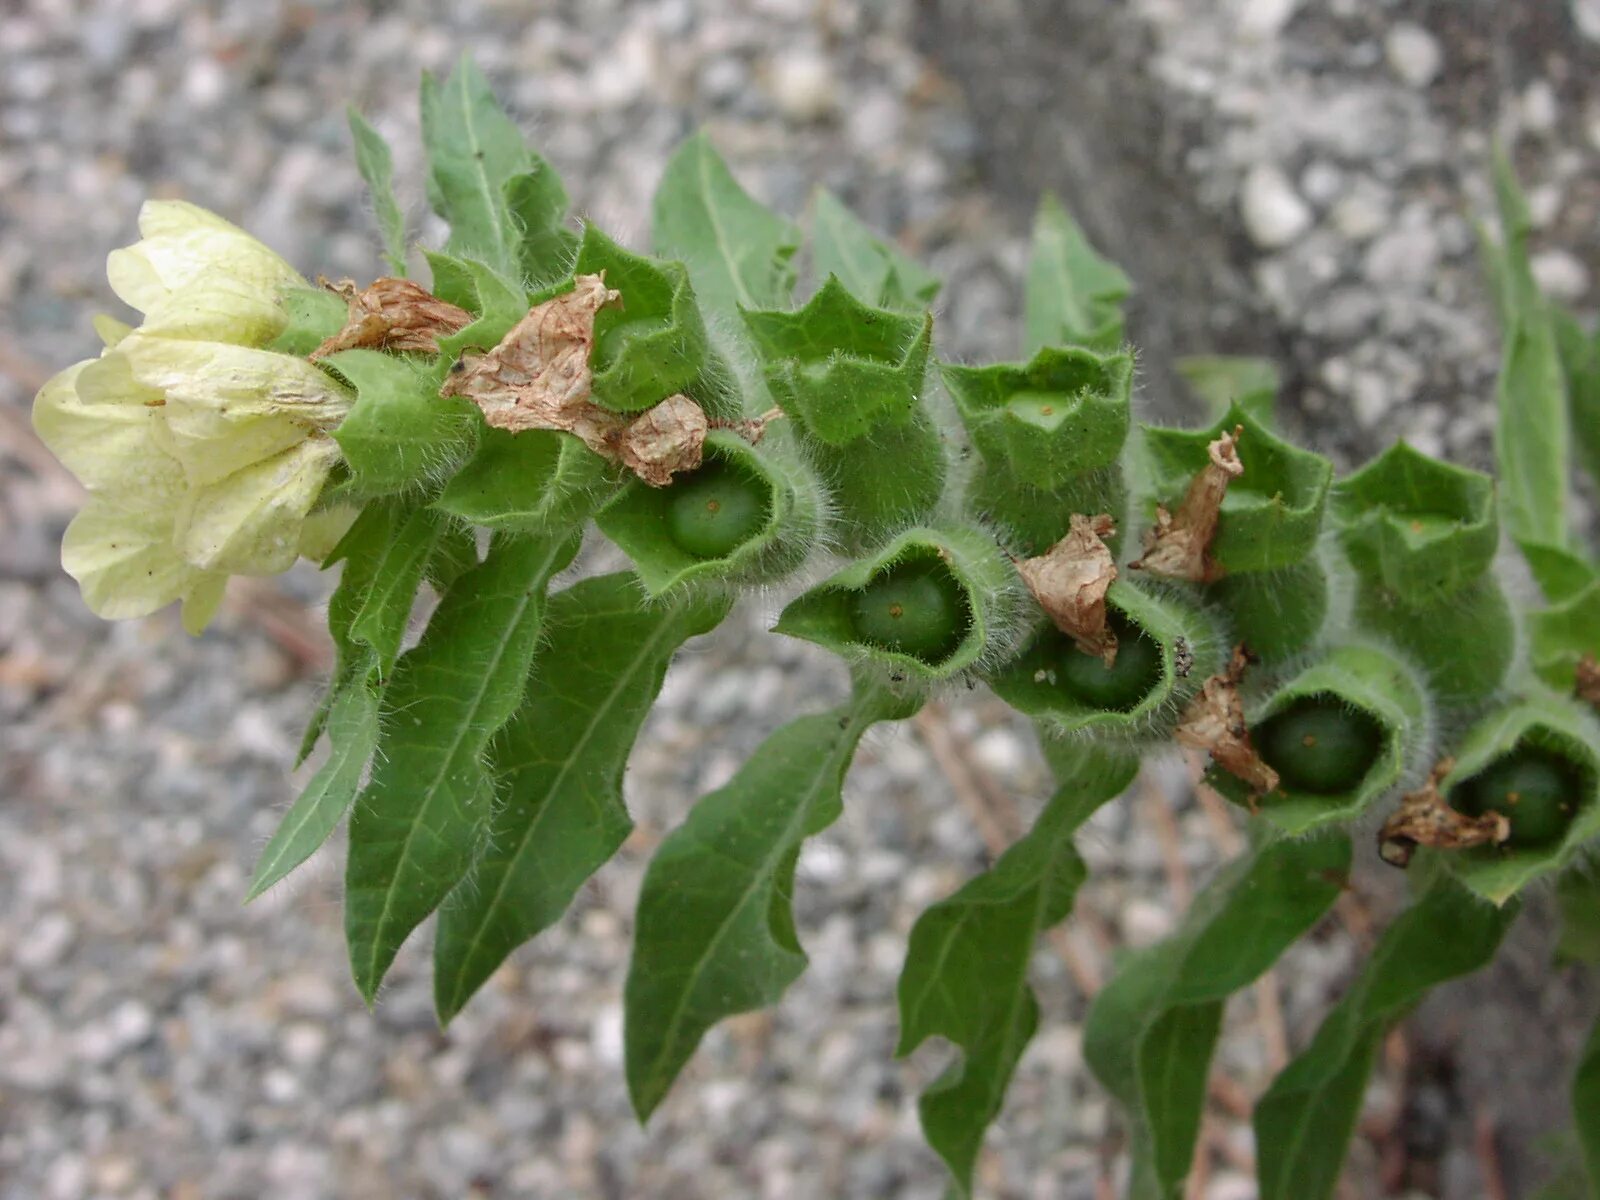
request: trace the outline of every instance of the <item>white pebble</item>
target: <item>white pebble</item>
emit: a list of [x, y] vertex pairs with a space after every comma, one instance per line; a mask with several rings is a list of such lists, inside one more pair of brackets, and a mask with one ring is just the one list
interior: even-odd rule
[[1558, 249], [1549, 249], [1534, 255], [1531, 262], [1531, 269], [1540, 288], [1550, 298], [1564, 302], [1580, 300], [1590, 288], [1590, 273], [1581, 261], [1566, 251]]
[[835, 83], [832, 68], [825, 58], [812, 51], [801, 50], [787, 54], [777, 59], [771, 66], [770, 85], [774, 100], [787, 116], [800, 121], [816, 120], [830, 113], [835, 103]]
[[1132, 948], [1140, 948], [1154, 944], [1170, 933], [1173, 927], [1173, 916], [1166, 908], [1150, 900], [1138, 898], [1127, 901], [1120, 912], [1120, 924], [1125, 940]]
[[1385, 39], [1385, 54], [1390, 67], [1403, 83], [1415, 88], [1423, 88], [1432, 83], [1438, 75], [1443, 63], [1442, 51], [1438, 41], [1429, 31], [1414, 23], [1400, 22], [1392, 27]]
[[1277, 35], [1292, 17], [1298, 6], [1298, 0], [1238, 0], [1236, 11], [1237, 28], [1244, 36], [1258, 40], [1265, 40]]
[[1292, 243], [1310, 228], [1313, 218], [1312, 212], [1282, 171], [1273, 166], [1261, 165], [1252, 169], [1245, 179], [1241, 195], [1241, 211], [1247, 233], [1256, 244], [1265, 249], [1277, 249]]

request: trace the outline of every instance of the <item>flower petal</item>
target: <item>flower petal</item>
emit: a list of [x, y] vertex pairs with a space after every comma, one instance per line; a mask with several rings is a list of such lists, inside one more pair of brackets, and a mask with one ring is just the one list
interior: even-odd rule
[[358, 506], [340, 504], [321, 509], [309, 515], [301, 529], [299, 544], [299, 555], [319, 564], [323, 564], [354, 522], [360, 511]]
[[285, 571], [298, 557], [301, 529], [340, 453], [331, 439], [318, 436], [185, 495], [176, 526], [177, 544], [184, 559], [199, 569], [241, 574], [268, 575]]
[[67, 573], [78, 581], [85, 603], [102, 618], [117, 619], [143, 616], [189, 594], [201, 574], [181, 558], [171, 539], [177, 500], [175, 493], [136, 494], [93, 495], [69, 525], [62, 544], [62, 564]]
[[226, 574], [214, 573], [201, 573], [196, 576], [195, 583], [183, 597], [181, 618], [183, 627], [189, 635], [198, 636], [216, 615], [223, 599], [227, 578]]
[[162, 415], [167, 437], [164, 443], [181, 462], [192, 485], [212, 484], [239, 470], [292, 447], [315, 430], [337, 426], [353, 400], [341, 385], [302, 358], [213, 342], [193, 342], [137, 335], [125, 340], [117, 352], [126, 357], [139, 384], [156, 390], [165, 399]]
[[285, 289], [305, 283], [288, 263], [262, 243], [216, 215], [181, 201], [150, 201], [141, 210], [140, 226], [146, 237], [132, 247], [111, 252], [107, 264], [108, 279], [119, 298], [145, 314], [143, 331], [181, 337], [207, 337], [247, 344], [263, 344], [281, 331], [287, 321], [279, 300]]
[[178, 463], [160, 448], [160, 394], [135, 382], [127, 362], [114, 353], [100, 359], [83, 361], [51, 378], [36, 396], [33, 409], [33, 426], [43, 442], [88, 489], [117, 491], [168, 490], [182, 482]]

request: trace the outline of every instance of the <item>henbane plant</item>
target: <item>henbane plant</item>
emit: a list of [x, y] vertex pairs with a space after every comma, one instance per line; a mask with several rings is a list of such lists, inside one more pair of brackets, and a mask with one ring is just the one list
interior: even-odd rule
[[[281, 881], [348, 818], [345, 924], [356, 987], [372, 1002], [400, 946], [433, 913], [437, 1013], [447, 1023], [515, 949], [552, 924], [630, 833], [623, 768], [675, 654], [754, 592], [784, 600], [774, 633], [808, 640], [841, 658], [853, 691], [837, 710], [795, 715], [662, 840], [644, 877], [625, 997], [626, 1082], [646, 1120], [716, 1021], [777, 1001], [807, 963], [791, 902], [802, 844], [841, 814], [845, 773], [869, 728], [909, 718], [944, 688], [985, 685], [1035, 724], [1059, 786], [1024, 837], [915, 924], [900, 983], [900, 1054], [935, 1036], [955, 1045], [955, 1062], [919, 1101], [925, 1135], [962, 1194], [1039, 1016], [1027, 973], [1038, 935], [1067, 918], [1087, 870], [1073, 839], [1151, 757], [1187, 748], [1249, 824], [1249, 850], [1218, 874], [1169, 938], [1129, 956], [1089, 1009], [1084, 1058], [1126, 1112], [1134, 1197], [1184, 1194], [1224, 1004], [1328, 913], [1359, 856], [1406, 868], [1414, 893], [1316, 1034], [1258, 1101], [1254, 1124], [1262, 1197], [1311, 1200], [1332, 1195], [1379, 1041], [1428, 989], [1487, 963], [1517, 918], [1521, 893], [1549, 882], [1561, 897], [1566, 955], [1600, 962], [1600, 887], [1586, 857], [1600, 841], [1600, 566], [1576, 530], [1569, 459], [1600, 473], [1600, 338], [1539, 295], [1529, 265], [1526, 210], [1507, 166], [1498, 163], [1499, 233], [1483, 240], [1505, 335], [1496, 480], [1397, 445], [1346, 477], [1275, 427], [1273, 371], [1258, 361], [1207, 357], [1184, 365], [1204, 410], [1196, 429], [1139, 424], [1122, 308], [1131, 285], [1050, 198], [1040, 206], [1026, 286], [1024, 359], [985, 367], [942, 360], [931, 304], [940, 282], [821, 192], [807, 236], [744, 192], [703, 136], [682, 146], [657, 192], [648, 254], [569, 221], [563, 186], [466, 63], [422, 89], [427, 196], [451, 231], [441, 249], [415, 246], [393, 194], [389, 148], [352, 113], [358, 166], [373, 193], [387, 275], [314, 288], [254, 238], [190, 204], [148, 203], [138, 244], [110, 257], [111, 285], [144, 319], [97, 322], [106, 350], [50, 380], [35, 401], [35, 428], [90, 491], [62, 550], [90, 608], [106, 617], [137, 617], [178, 600], [190, 631], [205, 627], [231, 574], [273, 575], [304, 554], [341, 571], [327, 611], [337, 664], [301, 755], [326, 753], [258, 862], [251, 897]], [[1600, 1180], [1600, 1033], [1574, 1074], [1577, 1137]], [[590, 529], [626, 554], [629, 569], [597, 575], [579, 554]], [[405, 635], [424, 591], [439, 598], [414, 646]], [[802, 300], [795, 260], [804, 244], [812, 275]]]

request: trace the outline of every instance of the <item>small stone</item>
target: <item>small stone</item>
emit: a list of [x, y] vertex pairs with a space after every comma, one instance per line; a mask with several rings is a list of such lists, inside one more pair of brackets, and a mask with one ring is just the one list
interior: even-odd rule
[[1575, 25], [1582, 36], [1592, 41], [1600, 42], [1600, 0], [1571, 0], [1571, 9]]
[[597, 1060], [608, 1067], [618, 1067], [623, 1061], [624, 1048], [623, 1033], [623, 1013], [620, 1005], [612, 1003], [601, 1007], [597, 1012], [591, 1024], [591, 1045]]
[[1160, 940], [1173, 930], [1173, 916], [1167, 909], [1151, 900], [1137, 898], [1129, 901], [1123, 906], [1120, 915], [1120, 923], [1125, 940], [1134, 948], [1149, 946]]
[[71, 918], [59, 911], [47, 911], [19, 937], [15, 949], [15, 962], [26, 971], [38, 971], [58, 963], [71, 946], [76, 934], [75, 925]]
[[1520, 106], [1523, 125], [1527, 130], [1538, 133], [1545, 133], [1553, 130], [1559, 119], [1559, 104], [1553, 87], [1547, 80], [1539, 79], [1529, 85], [1522, 95]]
[[1311, 211], [1282, 171], [1273, 166], [1261, 165], [1252, 169], [1245, 179], [1241, 195], [1241, 212], [1247, 233], [1258, 246], [1264, 249], [1278, 249], [1292, 243], [1309, 229], [1313, 219]]
[[1439, 258], [1439, 243], [1430, 228], [1421, 225], [1394, 230], [1371, 243], [1362, 266], [1367, 277], [1377, 283], [1387, 285], [1405, 284], [1420, 285], [1426, 283], [1437, 270]]
[[1341, 199], [1331, 210], [1330, 217], [1336, 231], [1344, 237], [1353, 241], [1365, 241], [1384, 229], [1389, 219], [1387, 210], [1378, 197], [1369, 191], [1357, 191]]
[[834, 107], [836, 87], [832, 68], [826, 58], [811, 50], [800, 50], [785, 54], [771, 64], [770, 87], [774, 100], [785, 115], [798, 121], [813, 121], [828, 115]]
[[1534, 255], [1530, 264], [1534, 277], [1542, 292], [1552, 299], [1569, 303], [1582, 299], [1590, 287], [1590, 273], [1581, 261], [1567, 251], [1559, 249], [1548, 249]]
[[1300, 0], [1238, 0], [1236, 11], [1237, 29], [1246, 37], [1263, 41], [1275, 37], [1292, 18]]
[[1442, 50], [1437, 39], [1425, 28], [1410, 22], [1399, 22], [1392, 27], [1385, 39], [1384, 50], [1390, 67], [1401, 81], [1414, 88], [1426, 88], [1437, 78], [1443, 62]]

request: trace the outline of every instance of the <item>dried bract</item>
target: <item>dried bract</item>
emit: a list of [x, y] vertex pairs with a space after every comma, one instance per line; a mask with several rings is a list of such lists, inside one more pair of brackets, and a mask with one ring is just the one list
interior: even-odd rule
[[1224, 433], [1208, 445], [1209, 463], [1193, 478], [1176, 514], [1158, 505], [1155, 524], [1145, 533], [1145, 555], [1129, 567], [1169, 578], [1201, 583], [1214, 581], [1222, 574], [1209, 553], [1229, 483], [1244, 471], [1236, 446], [1244, 427], [1236, 426], [1232, 433]]
[[1510, 835], [1510, 825], [1506, 815], [1492, 810], [1473, 818], [1451, 807], [1442, 796], [1438, 786], [1454, 767], [1454, 759], [1446, 758], [1437, 763], [1424, 786], [1403, 796], [1399, 807], [1382, 826], [1378, 836], [1378, 851], [1385, 862], [1403, 869], [1409, 864], [1418, 845], [1453, 850], [1506, 842]]
[[347, 279], [333, 285], [322, 279], [322, 285], [347, 300], [349, 310], [345, 326], [318, 346], [309, 357], [314, 360], [343, 350], [360, 348], [438, 353], [438, 337], [459, 331], [473, 320], [472, 314], [437, 297], [413, 281], [385, 276], [358, 292], [353, 281]]
[[589, 360], [593, 345], [595, 316], [601, 309], [621, 302], [620, 292], [607, 288], [601, 275], [578, 276], [572, 290], [534, 307], [488, 353], [463, 356], [440, 391], [442, 396], [463, 396], [477, 404], [490, 426], [514, 432], [537, 429], [571, 432], [597, 453], [626, 467], [650, 486], [666, 486], [674, 473], [699, 466], [708, 422], [698, 404], [686, 395], [673, 395], [643, 413], [630, 416], [601, 407], [591, 401], [592, 373]]
[[1091, 516], [1072, 514], [1068, 533], [1043, 555], [1017, 562], [1018, 573], [1058, 629], [1071, 638], [1080, 652], [1100, 658], [1108, 668], [1114, 664], [1118, 649], [1117, 635], [1107, 624], [1106, 593], [1118, 574], [1113, 557], [1103, 539], [1115, 533], [1115, 523], [1107, 513]]
[[1250, 787], [1252, 801], [1278, 788], [1279, 776], [1258, 754], [1251, 740], [1238, 687], [1251, 660], [1244, 646], [1236, 646], [1226, 670], [1208, 678], [1185, 710], [1175, 731], [1175, 737], [1182, 744], [1208, 751], [1218, 766], [1240, 779]]

